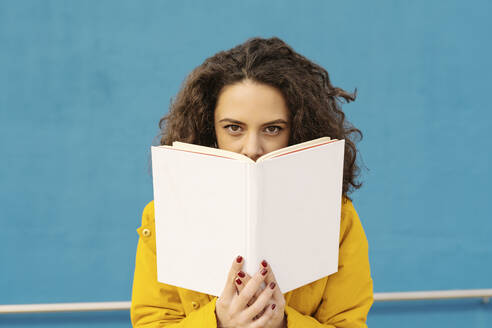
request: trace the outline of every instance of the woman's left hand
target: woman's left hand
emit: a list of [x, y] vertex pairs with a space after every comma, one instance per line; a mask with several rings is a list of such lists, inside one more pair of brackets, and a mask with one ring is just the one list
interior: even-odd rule
[[[272, 269], [270, 265], [264, 260], [261, 264], [261, 268], [264, 268], [268, 270], [268, 273], [265, 279], [266, 288], [268, 288], [272, 283], [275, 284], [274, 291], [272, 296], [272, 300], [269, 305], [274, 304], [276, 305], [275, 309], [274, 309], [272, 318], [270, 319], [265, 327], [268, 328], [283, 328], [287, 327], [287, 324], [284, 310], [285, 308], [285, 300], [283, 295], [277, 283]], [[235, 284], [239, 295], [251, 278], [251, 276], [241, 271], [237, 275]], [[255, 299], [254, 297], [248, 304], [254, 303]], [[260, 318], [264, 311], [257, 316]], [[257, 297], [260, 293], [261, 289], [256, 294]], [[242, 282], [238, 284], [238, 278]]]

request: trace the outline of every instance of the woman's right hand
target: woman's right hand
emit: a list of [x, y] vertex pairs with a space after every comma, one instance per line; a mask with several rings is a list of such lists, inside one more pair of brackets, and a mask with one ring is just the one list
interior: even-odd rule
[[[239, 271], [242, 269], [242, 257], [238, 256], [234, 261], [229, 272], [227, 280], [224, 289], [216, 302], [217, 327], [229, 327], [240, 328], [247, 327], [251, 328], [262, 327], [269, 321], [275, 310], [275, 305], [269, 306], [273, 294], [273, 290], [267, 287], [260, 293], [252, 304], [248, 305], [252, 298], [254, 298], [262, 283], [266, 278], [268, 271], [263, 268], [253, 275], [238, 295], [236, 291], [235, 280]], [[259, 318], [254, 320], [255, 316], [265, 311]]]

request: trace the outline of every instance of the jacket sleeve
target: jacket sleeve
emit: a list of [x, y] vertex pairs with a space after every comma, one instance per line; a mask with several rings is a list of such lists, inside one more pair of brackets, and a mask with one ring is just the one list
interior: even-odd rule
[[287, 316], [287, 328], [293, 328], [303, 327], [307, 328], [324, 327], [349, 328], [360, 328], [367, 327], [366, 322], [367, 315], [373, 302], [373, 287], [368, 256], [368, 243], [360, 220], [351, 202], [345, 198], [342, 211], [339, 254], [339, 265], [338, 272], [328, 277], [321, 303], [313, 316], [304, 315], [288, 305], [284, 308]]
[[216, 297], [211, 301], [197, 310], [191, 312], [186, 315], [177, 287], [157, 282], [155, 240], [155, 225], [153, 201], [145, 207], [142, 217], [142, 226], [137, 230], [140, 236], [137, 248], [131, 306], [131, 319], [133, 327], [144, 327], [148, 328], [167, 327], [216, 327], [215, 307]]

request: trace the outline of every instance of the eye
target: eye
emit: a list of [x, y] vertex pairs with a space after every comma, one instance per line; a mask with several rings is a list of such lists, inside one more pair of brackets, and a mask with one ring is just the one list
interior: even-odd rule
[[271, 135], [275, 135], [279, 134], [282, 129], [282, 127], [278, 126], [269, 126], [265, 128], [265, 130], [266, 132]]
[[231, 134], [236, 134], [240, 132], [241, 131], [241, 127], [239, 125], [232, 124], [224, 126], [225, 129], [229, 131], [227, 132], [233, 133]]

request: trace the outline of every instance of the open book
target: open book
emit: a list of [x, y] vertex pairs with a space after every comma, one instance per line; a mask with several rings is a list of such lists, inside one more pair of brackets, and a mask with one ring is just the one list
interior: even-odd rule
[[277, 150], [262, 156], [255, 162], [246, 156], [229, 151], [174, 141], [173, 146], [156, 146], [151, 148], [154, 194], [157, 260], [157, 278], [160, 282], [217, 296], [221, 294], [232, 262], [238, 254], [244, 257], [243, 271], [253, 275], [260, 267], [260, 262], [265, 258], [272, 267], [281, 291], [285, 293], [333, 273], [338, 270], [338, 248], [339, 242], [344, 153], [344, 140], [335, 140], [325, 137]]

